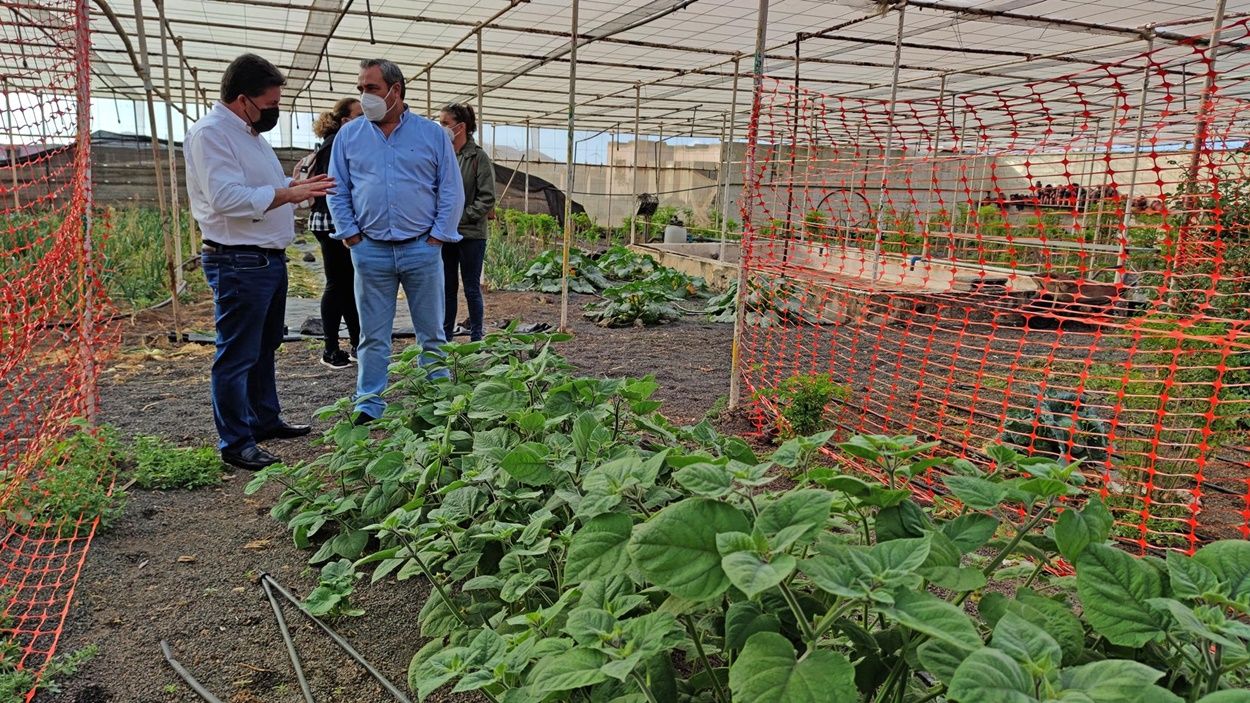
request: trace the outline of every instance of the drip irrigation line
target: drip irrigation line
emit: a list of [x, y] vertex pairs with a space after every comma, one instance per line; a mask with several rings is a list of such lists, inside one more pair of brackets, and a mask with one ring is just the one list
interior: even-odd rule
[[296, 650], [280, 605], [274, 596], [269, 581], [262, 578], [261, 584], [273, 611], [302, 693], [307, 703], [315, 703], [303, 671], [300, 659]]
[[327, 625], [307, 611], [297, 599], [273, 579], [267, 572], [261, 575], [262, 584], [266, 583], [294, 605], [298, 610], [321, 629], [346, 653], [359, 664], [393, 697], [401, 703], [411, 703], [410, 699], [383, 675], [379, 672], [343, 638]]
[[160, 645], [166, 661], [196, 694], [209, 703], [223, 703], [222, 701], [204, 688], [182, 665], [182, 664], [173, 658], [171, 650], [166, 640], [161, 640]]

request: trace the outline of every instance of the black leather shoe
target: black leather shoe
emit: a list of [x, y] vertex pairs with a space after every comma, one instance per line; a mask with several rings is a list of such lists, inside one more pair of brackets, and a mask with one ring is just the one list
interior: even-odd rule
[[361, 426], [369, 424], [376, 421], [377, 418], [363, 411], [357, 411], [352, 420], [354, 426]]
[[223, 462], [235, 467], [252, 471], [257, 471], [273, 464], [281, 462], [280, 458], [254, 445], [237, 452], [222, 450], [221, 455]]
[[287, 439], [299, 437], [310, 434], [312, 428], [308, 425], [294, 425], [284, 423], [267, 430], [254, 432], [254, 437], [255, 441], [260, 442], [275, 439]]

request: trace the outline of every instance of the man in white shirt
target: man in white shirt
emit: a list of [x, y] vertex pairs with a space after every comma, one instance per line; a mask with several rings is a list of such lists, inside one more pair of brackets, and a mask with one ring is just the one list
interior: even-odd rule
[[215, 297], [216, 353], [211, 372], [211, 395], [222, 460], [237, 467], [256, 471], [281, 460], [256, 445], [258, 441], [307, 435], [311, 429], [306, 425], [289, 425], [280, 416], [273, 357], [283, 338], [287, 279], [285, 249], [294, 238], [294, 203], [331, 193], [335, 181], [324, 175], [294, 182], [286, 176], [271, 146], [260, 135], [276, 126], [285, 77], [272, 63], [251, 53], [236, 58], [223, 73], [220, 101], [188, 131], [184, 141], [187, 186], [192, 212], [203, 234], [202, 268]]

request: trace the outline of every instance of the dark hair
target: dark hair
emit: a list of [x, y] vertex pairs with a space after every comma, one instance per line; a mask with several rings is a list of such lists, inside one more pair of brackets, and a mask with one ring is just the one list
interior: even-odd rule
[[322, 112], [313, 125], [313, 131], [316, 136], [323, 139], [335, 133], [342, 127], [343, 121], [349, 117], [352, 107], [360, 102], [357, 98], [347, 97], [336, 102], [332, 110]]
[[477, 123], [475, 113], [472, 107], [468, 104], [452, 103], [443, 107], [441, 111], [450, 114], [457, 123], [465, 124], [466, 134], [472, 134], [476, 132], [477, 128]]
[[255, 98], [270, 88], [284, 86], [287, 81], [280, 70], [269, 61], [255, 54], [248, 53], [235, 58], [224, 71], [222, 78], [220, 99], [225, 103], [231, 103], [241, 95]]
[[365, 59], [360, 61], [360, 66], [361, 70], [373, 67], [378, 67], [385, 83], [389, 86], [399, 84], [401, 98], [405, 96], [406, 85], [402, 70], [394, 62], [384, 59]]

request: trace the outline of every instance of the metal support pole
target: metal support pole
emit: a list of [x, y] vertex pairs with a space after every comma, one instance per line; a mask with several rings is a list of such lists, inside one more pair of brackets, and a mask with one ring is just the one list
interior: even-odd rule
[[[719, 137], [720, 147], [719, 153], [722, 166], [717, 170], [717, 180], [713, 202], [713, 207], [717, 207], [716, 196], [723, 200], [726, 191], [725, 186], [728, 174], [727, 157], [728, 145], [727, 134], [728, 113], [722, 113], [721, 128]], [[721, 223], [716, 227], [720, 234], [721, 245], [723, 248], [724, 231], [723, 222], [724, 218], [720, 217]], [[724, 210], [722, 201], [720, 211]]]
[[[640, 164], [640, 96], [641, 84], [635, 83], [635, 113], [633, 155], [633, 195], [636, 199], [639, 194], [639, 181], [638, 183]], [[637, 208], [631, 210], [630, 221], [630, 245], [637, 245]]]
[[573, 230], [572, 208], [574, 185], [575, 136], [574, 132], [576, 100], [576, 80], [579, 0], [571, 0], [570, 63], [569, 63], [567, 144], [566, 153], [567, 164], [566, 179], [567, 184], [564, 209], [564, 232], [563, 241], [560, 330], [565, 333], [569, 331], [568, 318], [570, 262], [570, 253]]
[[177, 172], [176, 151], [173, 127], [173, 108], [171, 104], [172, 88], [169, 69], [168, 34], [165, 30], [166, 25], [164, 0], [153, 0], [157, 8], [161, 29], [160, 40], [162, 63], [162, 80], [166, 99], [164, 100], [167, 137], [166, 155], [168, 160], [171, 225], [173, 232], [174, 256], [178, 264], [175, 270], [177, 289], [183, 288], [184, 278], [182, 264], [183, 260], [181, 216]]
[[483, 104], [484, 93], [483, 90], [483, 70], [482, 72], [483, 40], [482, 38], [483, 30], [480, 26], [476, 33], [477, 46], [476, 57], [476, 80], [477, 124], [479, 129], [479, 133], [477, 137], [479, 143], [484, 142], [485, 134]]
[[935, 103], [938, 109], [938, 123], [932, 133], [930, 141], [930, 174], [925, 205], [927, 214], [923, 223], [922, 255], [927, 258], [930, 252], [930, 223], [934, 209], [933, 205], [934, 193], [938, 181], [939, 141], [941, 129], [941, 113], [944, 103], [947, 77], [944, 73], [941, 78], [938, 98]]
[[178, 271], [180, 262], [177, 257], [173, 233], [165, 225], [167, 212], [162, 169], [157, 136], [154, 96], [155, 89], [152, 82], [143, 10], [142, 0], [134, 0], [134, 9], [140, 49], [142, 74], [145, 90], [147, 110], [151, 136], [151, 146], [158, 202], [166, 254], [167, 273], [169, 278], [171, 298], [171, 311], [173, 316], [175, 339], [181, 340], [181, 322], [179, 292], [180, 277]]
[[529, 164], [530, 144], [531, 135], [530, 130], [530, 122], [526, 119], [525, 126], [525, 152], [522, 157], [521, 166], [525, 167], [524, 187], [524, 211], [527, 215], [529, 211], [530, 183], [530, 168]]
[[[82, 239], [81, 249], [83, 258], [80, 269], [79, 293], [81, 302], [80, 312], [79, 351], [82, 374], [79, 382], [85, 420], [92, 425], [96, 424], [98, 408], [97, 372], [94, 348], [96, 304], [95, 297], [96, 275], [92, 231], [93, 190], [90, 151], [90, 46], [89, 11], [86, 0], [78, 0], [75, 31], [76, 99], [76, 158], [80, 172], [74, 187], [82, 194], [76, 199], [81, 205]], [[6, 92], [6, 114], [11, 110]], [[10, 165], [16, 167], [16, 162], [11, 160]]]
[[1118, 281], [1123, 282], [1127, 267], [1129, 241], [1127, 235], [1127, 230], [1131, 222], [1132, 206], [1136, 193], [1144, 120], [1147, 107], [1150, 75], [1152, 67], [1151, 62], [1154, 36], [1147, 36], [1146, 63], [1142, 75], [1142, 84], [1139, 96], [1139, 108], [1136, 120], [1134, 148], [1128, 186], [1123, 195], [1124, 207], [1122, 224], [1119, 235], [1118, 270]]
[[727, 224], [729, 217], [729, 185], [734, 147], [739, 79], [740, 57], [735, 57], [733, 64], [734, 68], [733, 85], [728, 125], [728, 143], [726, 148], [724, 189], [722, 199], [722, 212], [720, 232], [720, 244], [718, 254], [718, 260], [723, 262], [726, 254]]
[[901, 5], [897, 8], [898, 18], [887, 126], [887, 135], [882, 164], [882, 172], [874, 238], [873, 262], [871, 272], [871, 284], [875, 285], [879, 274], [882, 245], [885, 207], [888, 194], [889, 172], [891, 165], [891, 153], [895, 128], [895, 117], [905, 15], [905, 5]]
[[612, 209], [614, 194], [615, 153], [617, 146], [617, 132], [614, 128], [611, 138], [611, 147], [609, 151], [608, 162], [608, 190], [607, 213], [607, 222], [608, 232], [611, 233], [613, 226]]
[[744, 236], [741, 243], [735, 307], [736, 311], [731, 356], [730, 385], [728, 403], [729, 409], [736, 409], [740, 403], [741, 350], [743, 333], [745, 325], [745, 303], [748, 296], [748, 282], [747, 273], [750, 262], [751, 243], [746, 222], [750, 215], [751, 199], [746, 188], [751, 184], [750, 175], [754, 174], [759, 135], [758, 122], [762, 106], [764, 56], [766, 45], [769, 0], [759, 0], [757, 20], [756, 43], [753, 64], [753, 91], [751, 117], [747, 150], [747, 177], [744, 187], [742, 209], [744, 224]]
[[1196, 209], [1198, 196], [1197, 180], [1203, 146], [1206, 142], [1209, 135], [1210, 125], [1211, 98], [1215, 85], [1215, 68], [1227, 0], [1218, 0], [1207, 50], [1208, 61], [1207, 74], [1200, 100], [1193, 143], [1193, 152], [1187, 171], [1187, 177], [1183, 187], [1188, 189], [1187, 195], [1190, 201], [1183, 205], [1190, 212], [1176, 234], [1171, 271], [1164, 274], [1169, 277], [1169, 287], [1173, 286], [1175, 270], [1185, 256], [1185, 239], [1189, 231], [1198, 222], [1198, 213]]

